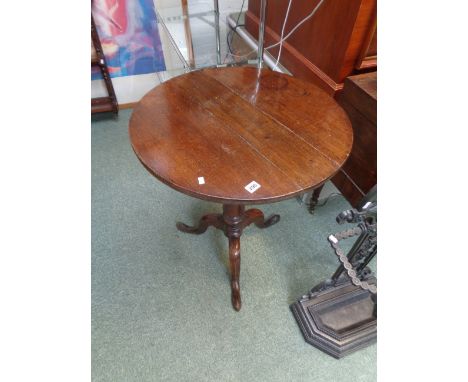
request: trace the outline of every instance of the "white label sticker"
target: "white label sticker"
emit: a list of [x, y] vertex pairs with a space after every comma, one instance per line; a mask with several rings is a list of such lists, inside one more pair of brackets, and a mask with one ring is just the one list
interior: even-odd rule
[[252, 182], [248, 184], [245, 188], [248, 192], [253, 193], [258, 189], [261, 187], [257, 182], [253, 181]]
[[200, 185], [205, 184], [205, 182], [204, 177], [198, 177], [198, 182]]
[[371, 205], [372, 203], [371, 202], [367, 202], [362, 208], [364, 210], [368, 209]]

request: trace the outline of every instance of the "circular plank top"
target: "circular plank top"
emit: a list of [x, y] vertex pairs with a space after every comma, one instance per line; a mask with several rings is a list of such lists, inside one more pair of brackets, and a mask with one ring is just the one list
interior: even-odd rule
[[[279, 201], [315, 188], [334, 175], [344, 163], [350, 152], [353, 140], [352, 127], [346, 114], [334, 100], [316, 86], [281, 73], [249, 67], [232, 67], [200, 70], [176, 77], [156, 87], [145, 95], [136, 107], [130, 119], [129, 132], [131, 143], [136, 154], [144, 166], [160, 180], [177, 190], [194, 197], [218, 202], [235, 204], [239, 203], [252, 204]], [[255, 181], [260, 187], [250, 193], [245, 187]]]

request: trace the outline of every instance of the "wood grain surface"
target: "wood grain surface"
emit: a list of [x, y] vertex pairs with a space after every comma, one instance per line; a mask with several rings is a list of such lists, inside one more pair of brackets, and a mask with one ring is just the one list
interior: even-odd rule
[[341, 171], [334, 176], [332, 180], [334, 184], [339, 190], [354, 207], [358, 206], [365, 194], [367, 194], [377, 182], [377, 72], [373, 72], [349, 77], [345, 80], [344, 91], [337, 97], [337, 101], [347, 113], [353, 126], [354, 136], [353, 148], [349, 157], [342, 170], [354, 181], [352, 181], [346, 176]]
[[[347, 159], [351, 149], [353, 140], [352, 127], [346, 114], [338, 104], [323, 91], [310, 83], [267, 69], [260, 70], [252, 67], [231, 67], [199, 70], [176, 77], [158, 86], [145, 95], [135, 108], [129, 124], [129, 133], [132, 146], [136, 154], [145, 167], [160, 180], [183, 193], [202, 199], [231, 204], [252, 204], [279, 201], [307, 191], [319, 186], [335, 174]], [[252, 194], [244, 188], [254, 180], [261, 186]], [[204, 177], [205, 184], [199, 184], [198, 177]]]
[[[377, 35], [376, 31], [377, 13], [377, 0], [328, 0], [323, 2], [314, 16], [303, 23], [283, 44], [282, 49], [281, 62], [294, 76], [313, 82], [326, 91], [331, 95], [335, 95], [342, 90], [345, 78], [356, 73], [357, 69], [376, 70], [377, 62]], [[267, 2], [266, 8], [265, 47], [272, 45], [279, 42], [289, 0], [276, 0]], [[285, 29], [287, 33], [307, 16], [318, 4], [320, 0], [294, 0], [291, 5]], [[260, 0], [249, 0], [245, 20], [246, 29], [254, 38], [258, 40]], [[271, 55], [276, 58], [279, 50], [279, 45], [268, 50]]]

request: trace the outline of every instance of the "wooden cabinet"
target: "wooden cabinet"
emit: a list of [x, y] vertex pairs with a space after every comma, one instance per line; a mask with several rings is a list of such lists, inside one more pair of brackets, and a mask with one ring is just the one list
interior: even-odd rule
[[362, 198], [377, 182], [377, 72], [373, 72], [349, 77], [345, 80], [343, 92], [337, 96], [338, 103], [344, 108], [348, 115], [352, 124], [354, 132], [353, 148], [349, 157], [342, 169], [343, 171], [337, 173], [331, 180], [335, 185], [351, 204], [356, 207], [359, 202]]
[[[325, 0], [314, 16], [298, 28], [283, 44], [281, 61], [284, 65], [294, 76], [311, 81], [319, 86], [333, 96], [343, 88], [344, 80], [349, 76], [364, 71], [376, 70], [377, 65], [376, 0]], [[265, 48], [279, 41], [282, 27], [288, 4], [288, 0], [276, 0], [267, 2], [265, 37]], [[315, 8], [320, 0], [293, 0], [285, 30], [286, 34]], [[260, 0], [250, 0], [245, 20], [246, 28], [251, 35], [258, 39], [259, 12]], [[276, 47], [269, 50], [272, 55], [276, 57], [280, 48]]]

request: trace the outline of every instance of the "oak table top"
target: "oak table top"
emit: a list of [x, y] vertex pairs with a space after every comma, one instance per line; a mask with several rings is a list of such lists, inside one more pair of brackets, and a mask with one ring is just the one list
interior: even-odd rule
[[[224, 203], [243, 203], [250, 204], [270, 202], [286, 199], [316, 187], [334, 175], [346, 160], [350, 152], [353, 138], [351, 125], [343, 109], [325, 92], [311, 84], [286, 75], [264, 69], [259, 73], [258, 69], [251, 67], [232, 67], [195, 71], [172, 79], [156, 87], [144, 96], [133, 112], [129, 130], [131, 142], [136, 155], [151, 173], [170, 186], [184, 193], [203, 199]], [[248, 192], [244, 187], [254, 180], [261, 186], [253, 193]], [[204, 177], [204, 184], [199, 184], [198, 177]]]
[[240, 257], [240, 237], [243, 228], [252, 223], [263, 228], [278, 222], [278, 214], [265, 221], [260, 209], [245, 210], [243, 205], [276, 202], [317, 188], [337, 172], [349, 156], [353, 140], [352, 127], [346, 114], [333, 98], [312, 84], [278, 72], [250, 67], [232, 67], [199, 70], [176, 77], [156, 87], [144, 96], [134, 110], [129, 123], [130, 140], [135, 153], [141, 162], [154, 176], [174, 189], [197, 198], [223, 203], [223, 214], [204, 215], [198, 227], [190, 227], [178, 222], [179, 230], [191, 233], [203, 233], [209, 225], [223, 230], [229, 239], [231, 271], [232, 302], [235, 309], [240, 310], [240, 294], [238, 284]]

